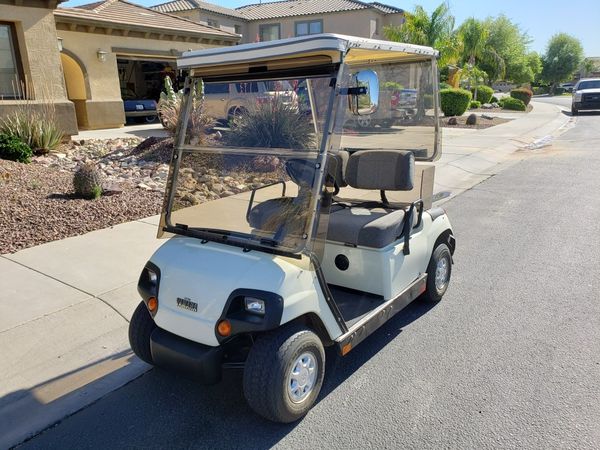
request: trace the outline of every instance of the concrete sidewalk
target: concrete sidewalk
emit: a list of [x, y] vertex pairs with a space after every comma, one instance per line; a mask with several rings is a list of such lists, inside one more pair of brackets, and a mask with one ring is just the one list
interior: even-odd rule
[[[0, 257], [0, 342], [4, 356], [0, 362], [0, 449], [15, 445], [91, 403], [143, 373], [150, 368], [131, 354], [127, 338], [128, 320], [140, 300], [136, 290], [137, 279], [143, 265], [162, 242], [155, 238], [158, 218], [153, 217], [38, 246]], [[535, 103], [533, 111], [520, 119], [484, 130], [444, 129], [443, 156], [437, 164], [436, 191], [446, 198], [456, 195], [494, 174], [504, 162], [523, 159], [528, 153], [516, 151], [537, 139], [560, 133], [571, 120], [554, 105]]]

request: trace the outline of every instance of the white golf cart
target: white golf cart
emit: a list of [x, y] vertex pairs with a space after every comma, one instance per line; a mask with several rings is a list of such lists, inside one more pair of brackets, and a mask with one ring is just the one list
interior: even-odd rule
[[[147, 363], [179, 371], [207, 384], [219, 382], [223, 369], [243, 369], [243, 391], [250, 406], [264, 418], [287, 423], [302, 418], [316, 401], [325, 375], [325, 347], [334, 347], [344, 356], [413, 300], [439, 302], [448, 287], [455, 244], [450, 223], [442, 208], [432, 208], [434, 165], [430, 163], [440, 156], [436, 54], [432, 48], [328, 34], [184, 53], [177, 65], [189, 71], [158, 237], [170, 237], [144, 267], [137, 287], [143, 300], [131, 318], [129, 337], [133, 351]], [[212, 84], [266, 82], [302, 89], [296, 103], [272, 94], [267, 100], [257, 100], [226, 129], [206, 126], [197, 92]], [[358, 130], [345, 124], [377, 111], [379, 102], [390, 103], [378, 86], [389, 81], [417, 91], [416, 110], [411, 119], [385, 129]]]

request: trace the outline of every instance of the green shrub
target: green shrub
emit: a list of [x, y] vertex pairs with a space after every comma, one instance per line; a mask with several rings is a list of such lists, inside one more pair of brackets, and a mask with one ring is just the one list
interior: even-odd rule
[[472, 109], [477, 109], [481, 107], [482, 103], [480, 101], [476, 101], [474, 100], [470, 102], [470, 104], [469, 108]]
[[524, 88], [517, 88], [519, 89], [515, 89], [511, 90], [510, 95], [513, 98], [521, 100], [526, 106], [528, 105], [530, 101], [533, 94], [533, 93], [530, 89]]
[[519, 99], [511, 97], [506, 97], [501, 100], [501, 105], [504, 109], [520, 111], [526, 111], [526, 106], [524, 102]]
[[28, 163], [31, 161], [31, 157], [33, 153], [31, 148], [17, 137], [4, 133], [0, 133], [0, 159], [3, 159], [15, 161], [23, 163]]
[[61, 142], [64, 135], [57, 123], [52, 117], [45, 117], [34, 110], [24, 110], [19, 110], [3, 119], [0, 124], [0, 132], [11, 135], [19, 139], [35, 150], [36, 153], [46, 153], [57, 148]]
[[534, 95], [539, 95], [548, 94], [549, 92], [549, 87], [547, 86], [537, 86], [532, 88], [532, 91]]
[[490, 100], [490, 103], [499, 103], [499, 99], [495, 96], [492, 96]]
[[242, 147], [288, 148], [295, 149], [306, 149], [314, 146], [314, 130], [308, 117], [300, 112], [297, 107], [283, 102], [278, 96], [274, 96], [270, 101], [258, 104], [232, 120], [230, 131], [223, 136], [230, 145]]
[[440, 91], [441, 90], [446, 89], [451, 89], [452, 87], [451, 85], [445, 82], [441, 82], [439, 86]]
[[473, 94], [475, 100], [479, 101], [483, 104], [486, 103], [490, 103], [491, 100], [494, 93], [493, 89], [490, 87], [483, 85], [477, 87], [477, 95], [475, 99], [475, 97], [475, 88], [470, 89]]
[[461, 116], [467, 109], [469, 107], [472, 95], [469, 91], [462, 89], [445, 89], [440, 92], [441, 98], [441, 108], [445, 116]]
[[87, 163], [80, 166], [75, 173], [73, 179], [73, 184], [76, 195], [89, 199], [96, 199], [100, 197], [102, 193], [102, 176], [100, 170], [92, 163]]

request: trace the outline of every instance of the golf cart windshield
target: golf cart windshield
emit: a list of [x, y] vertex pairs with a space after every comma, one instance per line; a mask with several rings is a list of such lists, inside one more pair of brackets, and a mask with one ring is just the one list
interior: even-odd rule
[[190, 91], [186, 108], [180, 119], [180, 137], [171, 168], [161, 229], [173, 233], [195, 236], [208, 241], [218, 241], [250, 249], [255, 247], [276, 253], [298, 253], [306, 246], [315, 214], [316, 197], [317, 163], [325, 119], [328, 113], [332, 89], [329, 76], [302, 79], [236, 80], [212, 82], [196, 78], [188, 80]]
[[437, 132], [439, 128], [436, 84], [437, 70], [434, 58], [419, 61], [361, 65], [353, 65], [347, 68], [345, 84], [353, 85], [353, 74], [367, 71], [372, 72], [378, 80], [375, 96], [377, 103], [365, 113], [353, 111], [349, 108], [339, 108], [345, 113], [336, 121], [336, 134], [341, 135], [340, 149], [347, 150], [351, 153], [356, 150], [374, 149], [391, 150], [403, 150], [412, 152], [417, 160], [429, 161], [437, 159], [441, 156]]

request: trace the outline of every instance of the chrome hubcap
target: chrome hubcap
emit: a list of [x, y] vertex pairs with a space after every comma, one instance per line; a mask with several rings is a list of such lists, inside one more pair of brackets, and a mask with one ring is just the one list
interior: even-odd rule
[[447, 258], [441, 258], [437, 263], [436, 267], [435, 278], [435, 286], [438, 291], [442, 291], [446, 286], [448, 282], [448, 273], [449, 263]]
[[293, 365], [288, 378], [288, 393], [293, 403], [300, 403], [306, 399], [309, 396], [313, 389], [317, 378], [317, 368], [316, 359], [313, 353], [307, 352], [299, 356]]

